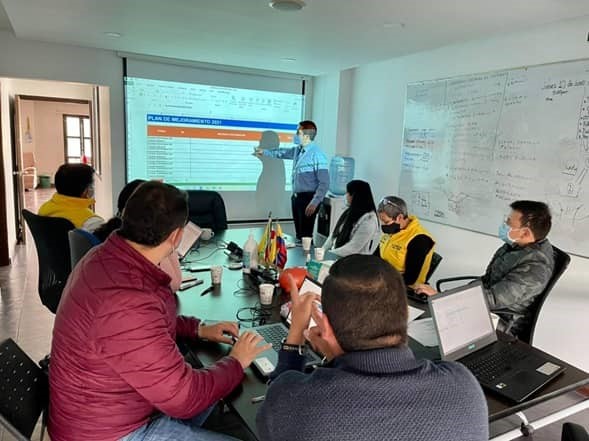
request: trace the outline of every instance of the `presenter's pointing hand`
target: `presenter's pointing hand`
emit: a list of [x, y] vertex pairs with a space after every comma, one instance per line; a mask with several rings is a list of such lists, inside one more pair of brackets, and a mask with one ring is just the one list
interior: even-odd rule
[[254, 150], [255, 151], [251, 154], [259, 158], [263, 156], [263, 149], [262, 149], [259, 147], [255, 147]]

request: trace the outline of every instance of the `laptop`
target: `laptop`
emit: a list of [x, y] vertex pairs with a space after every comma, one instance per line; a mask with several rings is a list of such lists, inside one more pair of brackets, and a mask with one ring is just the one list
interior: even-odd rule
[[202, 234], [202, 230], [195, 224], [190, 221], [185, 225], [181, 242], [177, 249], [177, 252], [180, 260], [184, 259], [186, 256], [195, 245]]
[[[263, 352], [254, 360], [252, 364], [262, 375], [267, 377], [276, 368], [278, 361], [278, 355], [283, 340], [287, 337], [288, 329], [283, 323], [275, 323], [271, 324], [259, 326], [248, 329], [244, 329], [244, 331], [254, 331], [264, 338], [265, 342], [272, 344], [272, 348]], [[306, 277], [299, 291], [302, 295], [307, 292], [312, 292], [321, 295], [321, 286], [318, 282]], [[305, 360], [305, 367], [311, 367], [319, 365], [323, 359], [307, 345]], [[290, 325], [292, 320], [290, 311], [285, 321]], [[312, 319], [309, 327], [316, 326]]]
[[540, 389], [565, 370], [558, 360], [530, 346], [523, 344], [515, 344], [498, 340], [490, 315], [486, 297], [480, 281], [430, 297], [429, 304], [435, 330], [438, 337], [440, 353], [443, 360], [458, 361], [466, 366], [475, 376], [482, 387], [515, 402], [521, 402]]

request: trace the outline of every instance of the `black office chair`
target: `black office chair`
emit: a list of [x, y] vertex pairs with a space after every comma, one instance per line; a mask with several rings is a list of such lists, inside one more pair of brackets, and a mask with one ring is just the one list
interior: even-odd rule
[[210, 228], [216, 233], [227, 229], [227, 219], [225, 205], [223, 200], [220, 194], [214, 191], [198, 190], [187, 190], [189, 201], [189, 220], [202, 228]]
[[[17, 441], [30, 440], [40, 415], [47, 411], [49, 389], [47, 376], [11, 338], [0, 343], [0, 426], [4, 427]], [[45, 418], [42, 419], [41, 440], [43, 440], [45, 428]]]
[[[565, 271], [569, 264], [571, 259], [568, 254], [553, 245], [554, 261], [554, 268], [551, 276], [546, 286], [540, 295], [537, 296], [534, 302], [528, 309], [528, 315], [530, 318], [530, 327], [517, 334], [518, 339], [527, 343], [532, 344], [533, 337], [540, 311], [545, 301], [555, 284]], [[470, 281], [480, 279], [480, 276], [457, 276], [438, 280], [436, 284], [436, 288], [438, 292], [442, 292], [441, 288], [444, 283], [460, 281]]]
[[68, 277], [71, 271], [71, 262], [68, 232], [76, 227], [67, 219], [53, 217], [39, 216], [27, 210], [23, 210], [22, 214], [31, 231], [37, 249], [39, 268], [38, 290], [42, 302], [51, 312], [55, 313]]
[[436, 270], [443, 259], [442, 256], [435, 252], [434, 251], [431, 260], [430, 267], [426, 276], [426, 283], [428, 282], [435, 271]]
[[563, 424], [562, 429], [561, 441], [589, 441], [589, 435], [585, 428], [578, 424], [568, 422]]
[[91, 233], [82, 229], [75, 229], [68, 232], [69, 245], [71, 258], [71, 268], [73, 269], [78, 262], [82, 259], [89, 250], [101, 242]]

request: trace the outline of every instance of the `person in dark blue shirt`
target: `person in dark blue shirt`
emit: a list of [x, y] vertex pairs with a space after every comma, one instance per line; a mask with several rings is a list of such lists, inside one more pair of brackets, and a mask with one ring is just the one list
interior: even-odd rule
[[[323, 285], [321, 297], [308, 293], [299, 295], [293, 281], [291, 287], [293, 319], [289, 332], [279, 354], [279, 361], [264, 402], [256, 417], [260, 441], [397, 440], [432, 441], [436, 440], [479, 441], [488, 440], [488, 411], [485, 397], [476, 379], [463, 365], [453, 362], [435, 362], [417, 359], [407, 345], [408, 308], [404, 282], [399, 272], [379, 257], [355, 254], [335, 261]], [[306, 338], [330, 363], [307, 374], [303, 372]], [[311, 315], [317, 325], [308, 330]], [[322, 307], [316, 306], [320, 298]]]

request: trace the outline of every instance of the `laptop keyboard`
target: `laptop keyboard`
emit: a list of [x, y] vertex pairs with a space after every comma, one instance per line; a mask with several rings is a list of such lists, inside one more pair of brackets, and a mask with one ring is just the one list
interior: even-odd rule
[[483, 355], [478, 355], [474, 358], [470, 360], [460, 360], [474, 375], [481, 383], [492, 383], [498, 377], [502, 375], [511, 368], [514, 363], [528, 356], [527, 353], [506, 345], [502, 346], [500, 350], [493, 351]]
[[[275, 326], [268, 326], [261, 328], [255, 328], [256, 332], [260, 334], [264, 338], [266, 342], [272, 344], [272, 348], [277, 352], [279, 352], [283, 341], [287, 336], [288, 331], [284, 327], [279, 324]], [[305, 363], [315, 362], [317, 360], [309, 353], [308, 349], [305, 356]]]

